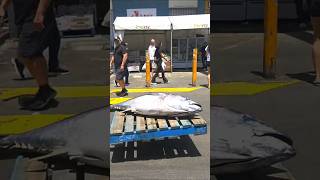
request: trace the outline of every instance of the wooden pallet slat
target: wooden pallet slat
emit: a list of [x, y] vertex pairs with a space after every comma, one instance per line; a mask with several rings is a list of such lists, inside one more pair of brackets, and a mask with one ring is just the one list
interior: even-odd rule
[[148, 131], [156, 131], [157, 129], [156, 120], [153, 118], [146, 118]]
[[203, 118], [199, 116], [196, 116], [191, 119], [191, 120], [194, 125], [198, 127], [199, 126], [206, 126], [206, 122]]
[[180, 125], [178, 121], [176, 120], [174, 120], [170, 119], [169, 121], [168, 119], [171, 129], [176, 129], [180, 128]]
[[197, 116], [191, 119], [185, 118], [178, 119], [178, 117], [172, 118], [168, 120], [164, 118], [155, 119], [151, 117], [135, 116], [118, 112], [116, 112], [112, 118], [110, 130], [111, 134], [109, 142], [112, 144], [117, 144], [125, 142], [148, 141], [154, 139], [162, 139], [168, 137], [174, 137], [193, 134], [195, 135], [206, 134], [207, 132], [207, 125], [205, 120], [201, 116]]
[[157, 119], [157, 120], [159, 127], [160, 130], [168, 129], [168, 125], [166, 119]]
[[130, 134], [134, 132], [134, 116], [130, 115], [128, 115], [126, 116], [125, 127], [125, 134]]
[[202, 125], [206, 125], [207, 124], [206, 120], [202, 119], [204, 118], [199, 115], [197, 115], [195, 116]]
[[113, 134], [121, 134], [123, 133], [123, 129], [124, 123], [125, 114], [121, 112], [115, 112], [116, 123], [112, 130]]
[[180, 119], [180, 121], [182, 125], [183, 128], [187, 128], [192, 127], [192, 122], [191, 124], [190, 120], [186, 119]]
[[145, 132], [146, 128], [145, 122], [145, 118], [140, 116], [136, 116], [136, 131], [139, 132]]

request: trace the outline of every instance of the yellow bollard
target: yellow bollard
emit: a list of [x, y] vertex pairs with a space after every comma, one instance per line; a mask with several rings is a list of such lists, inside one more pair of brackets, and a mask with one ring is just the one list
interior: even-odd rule
[[149, 55], [147, 50], [145, 54], [146, 54], [146, 63], [145, 61], [146, 65], [146, 87], [150, 87], [151, 86], [151, 82], [150, 69], [150, 60]]
[[277, 0], [265, 0], [265, 13], [264, 26], [265, 30], [264, 39], [264, 50], [263, 69], [263, 73], [266, 78], [275, 78], [275, 68], [277, 49], [277, 38], [278, 18], [278, 4]]
[[196, 86], [197, 74], [197, 48], [194, 48], [193, 50], [193, 54], [192, 69], [192, 86]]

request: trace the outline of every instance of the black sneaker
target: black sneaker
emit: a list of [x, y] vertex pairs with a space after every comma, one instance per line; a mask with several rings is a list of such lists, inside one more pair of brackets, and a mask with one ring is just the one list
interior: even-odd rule
[[19, 62], [18, 59], [14, 58], [13, 59], [12, 57], [11, 62], [13, 65], [18, 76], [20, 76], [21, 79], [25, 79], [24, 71], [25, 65], [24, 67], [23, 63]]
[[127, 90], [123, 90], [120, 92], [116, 93], [117, 96], [122, 97], [129, 95], [128, 94]]
[[59, 67], [60, 68], [54, 69], [49, 69], [49, 73], [52, 74], [59, 74], [63, 75], [71, 73], [67, 70]]
[[168, 79], [164, 77], [163, 80], [165, 84], [168, 83]]
[[57, 94], [57, 93], [54, 89], [50, 88], [49, 88], [45, 90], [41, 89], [39, 89], [39, 90], [34, 98], [33, 102], [29, 105], [26, 108], [26, 109], [31, 110], [41, 110], [46, 107], [51, 100], [54, 99]]

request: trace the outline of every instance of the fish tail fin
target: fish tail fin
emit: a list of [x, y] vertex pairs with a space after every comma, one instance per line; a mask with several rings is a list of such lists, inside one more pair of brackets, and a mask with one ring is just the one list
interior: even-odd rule
[[15, 142], [11, 141], [5, 137], [0, 137], [0, 149], [7, 149], [14, 145], [14, 143]]

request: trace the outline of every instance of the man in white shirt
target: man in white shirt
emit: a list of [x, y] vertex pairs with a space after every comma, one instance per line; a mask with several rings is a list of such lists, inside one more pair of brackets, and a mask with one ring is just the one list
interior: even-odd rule
[[156, 49], [155, 44], [155, 40], [153, 39], [151, 39], [150, 44], [148, 48], [149, 57], [150, 61], [150, 69], [151, 67], [150, 71], [153, 72], [154, 66], [155, 68], [154, 61], [154, 56]]

